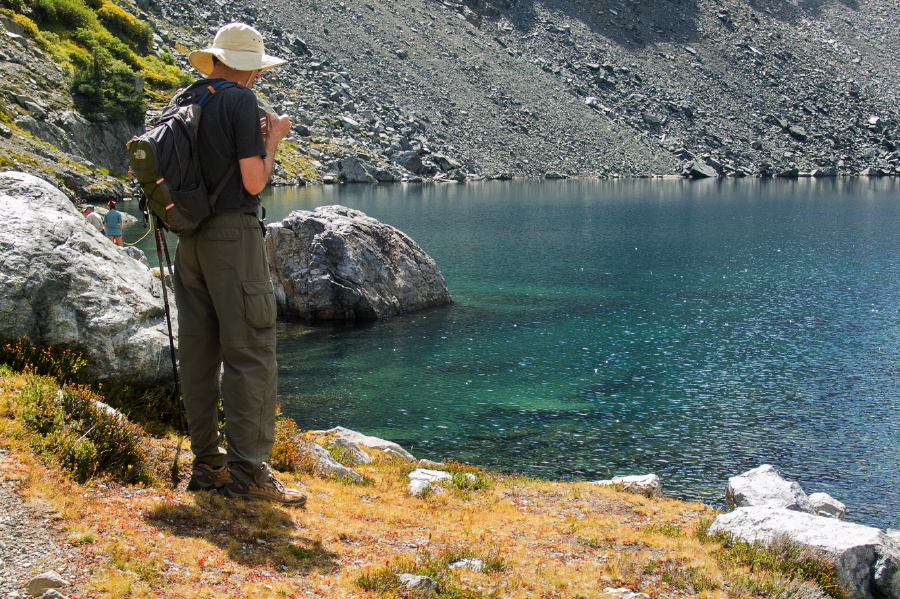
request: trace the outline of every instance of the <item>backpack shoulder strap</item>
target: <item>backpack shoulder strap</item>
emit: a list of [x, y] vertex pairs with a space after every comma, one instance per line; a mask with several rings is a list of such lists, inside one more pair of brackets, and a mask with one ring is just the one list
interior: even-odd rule
[[229, 87], [235, 86], [238, 84], [233, 81], [223, 81], [213, 85], [208, 86], [206, 91], [197, 103], [202, 106], [216, 93], [220, 90]]
[[[209, 86], [204, 94], [197, 103], [202, 107], [204, 104], [220, 90], [237, 85], [235, 81], [223, 81], [213, 85]], [[237, 165], [236, 163], [232, 163], [225, 174], [216, 186], [210, 198], [210, 203], [213, 207], [219, 195], [224, 188], [228, 180], [232, 177]]]

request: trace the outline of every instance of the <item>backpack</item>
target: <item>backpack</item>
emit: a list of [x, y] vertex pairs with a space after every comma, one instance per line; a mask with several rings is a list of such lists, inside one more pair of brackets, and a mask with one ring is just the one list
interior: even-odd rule
[[193, 102], [192, 90], [184, 89], [175, 95], [151, 129], [127, 143], [131, 175], [140, 185], [144, 193], [142, 211], [151, 210], [167, 229], [179, 235], [192, 232], [207, 215], [211, 214], [218, 196], [238, 165], [234, 163], [210, 195], [207, 190], [200, 168], [197, 134], [203, 106], [220, 89], [236, 85], [234, 81], [224, 81], [210, 87], [197, 103]]

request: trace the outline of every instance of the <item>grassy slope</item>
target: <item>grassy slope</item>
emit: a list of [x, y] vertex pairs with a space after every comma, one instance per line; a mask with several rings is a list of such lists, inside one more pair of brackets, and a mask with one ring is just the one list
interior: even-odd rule
[[[822, 597], [821, 589], [808, 583], [790, 582], [780, 561], [752, 572], [746, 563], [759, 560], [751, 554], [738, 554], [704, 535], [714, 512], [706, 506], [629, 494], [587, 483], [564, 483], [492, 474], [490, 486], [474, 491], [451, 489], [420, 499], [407, 495], [407, 475], [414, 465], [384, 459], [355, 469], [369, 479], [367, 485], [351, 485], [331, 479], [304, 476], [301, 481], [282, 474], [284, 482], [302, 486], [310, 499], [305, 510], [231, 501], [214, 494], [184, 492], [184, 477], [176, 490], [162, 483], [137, 487], [100, 479], [78, 485], [57, 469], [43, 464], [31, 451], [23, 424], [14, 418], [15, 406], [31, 376], [0, 369], [0, 441], [15, 457], [0, 466], [0, 479], [20, 481], [24, 499], [49, 506], [81, 571], [71, 596], [112, 598], [139, 597], [194, 598], [339, 597], [410, 596], [398, 590], [395, 573], [427, 573], [440, 582], [438, 597], [601, 597], [605, 588], [625, 587], [657, 597]], [[449, 568], [448, 563], [468, 557], [484, 560], [486, 572]], [[148, 438], [146, 445], [173, 454], [175, 441]]]

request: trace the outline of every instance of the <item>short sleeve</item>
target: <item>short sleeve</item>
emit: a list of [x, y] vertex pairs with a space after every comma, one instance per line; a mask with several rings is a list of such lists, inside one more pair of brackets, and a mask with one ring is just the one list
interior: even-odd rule
[[266, 152], [260, 122], [260, 112], [254, 93], [242, 93], [236, 106], [236, 117], [234, 121], [234, 134], [238, 160], [255, 156], [265, 156]]

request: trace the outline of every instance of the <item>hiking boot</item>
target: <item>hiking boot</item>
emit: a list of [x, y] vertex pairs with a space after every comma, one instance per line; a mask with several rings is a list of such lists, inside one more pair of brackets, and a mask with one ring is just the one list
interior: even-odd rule
[[277, 502], [290, 507], [303, 507], [306, 502], [306, 496], [299, 491], [295, 489], [285, 487], [275, 476], [269, 467], [263, 464], [268, 476], [267, 481], [261, 485], [253, 481], [244, 482], [231, 477], [223, 488], [223, 494], [227, 497], [248, 500], [267, 500]]
[[218, 491], [224, 487], [230, 477], [230, 470], [227, 465], [216, 468], [201, 462], [193, 463], [191, 477], [187, 486], [187, 491]]

